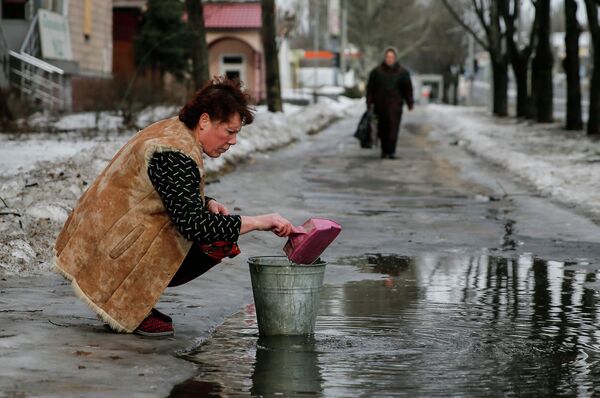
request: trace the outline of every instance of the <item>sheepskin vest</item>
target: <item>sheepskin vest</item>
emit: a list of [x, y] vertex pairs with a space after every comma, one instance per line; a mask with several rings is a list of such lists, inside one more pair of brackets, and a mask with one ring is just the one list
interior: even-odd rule
[[[149, 313], [185, 258], [192, 244], [179, 233], [168, 215], [159, 195], [155, 190], [147, 174], [147, 166], [154, 153], [161, 151], [179, 151], [191, 157], [197, 163], [202, 181], [204, 176], [201, 147], [193, 138], [192, 131], [175, 117], [157, 122], [139, 132], [118, 152], [81, 198], [67, 220], [57, 239], [54, 249], [54, 269], [72, 281], [76, 293], [105, 321], [118, 331], [132, 332]], [[204, 201], [203, 185], [199, 187]]]

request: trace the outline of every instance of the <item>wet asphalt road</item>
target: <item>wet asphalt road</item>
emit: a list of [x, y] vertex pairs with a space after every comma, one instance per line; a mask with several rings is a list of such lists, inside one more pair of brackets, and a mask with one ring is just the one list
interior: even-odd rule
[[[238, 214], [257, 214], [277, 211], [298, 224], [310, 217], [328, 217], [340, 222], [345, 230], [323, 256], [329, 263], [315, 340], [293, 345], [308, 355], [290, 357], [308, 371], [295, 378], [313, 395], [445, 395], [427, 380], [458, 371], [464, 376], [450, 391], [452, 395], [482, 395], [507, 381], [499, 377], [470, 391], [465, 385], [490, 375], [465, 368], [437, 366], [434, 373], [428, 371], [434, 364], [453, 363], [452, 351], [460, 353], [460, 362], [485, 366], [500, 362], [507, 370], [530, 364], [517, 356], [546, 347], [544, 339], [525, 344], [532, 335], [556, 337], [556, 318], [573, 326], [565, 334], [576, 339], [555, 341], [556, 350], [543, 351], [539, 361], [556, 358], [567, 343], [575, 365], [596, 348], [594, 333], [595, 317], [595, 274], [600, 258], [600, 228], [577, 210], [557, 205], [468, 154], [439, 126], [430, 125], [425, 110], [406, 115], [396, 160], [380, 160], [377, 150], [360, 150], [352, 134], [358, 118], [341, 121], [317, 135], [276, 152], [261, 154], [206, 188], [207, 195], [218, 199]], [[245, 259], [254, 255], [280, 255], [284, 241], [268, 233], [252, 233], [239, 239], [243, 254], [186, 286], [167, 291], [158, 307], [174, 317], [176, 337], [157, 341], [106, 332], [58, 276], [1, 280], [2, 301], [0, 347], [0, 385], [5, 396], [166, 396], [180, 396], [187, 387], [193, 392], [209, 391], [215, 386], [244, 395], [270, 395], [285, 387], [272, 382], [273, 369], [283, 369], [290, 351], [267, 361], [257, 342], [251, 307], [252, 297]], [[503, 314], [497, 307], [508, 301], [523, 309], [518, 316], [506, 310], [507, 330], [490, 327], [488, 315]], [[221, 358], [242, 366], [238, 374], [217, 360], [209, 370], [201, 358]], [[561, 310], [562, 285], [568, 285], [579, 296]], [[208, 344], [201, 345], [214, 327], [226, 321], [228, 327], [218, 330]], [[489, 349], [488, 342], [503, 356], [476, 356]], [[457, 345], [475, 336], [470, 350], [457, 350]], [[590, 375], [584, 385], [594, 387], [594, 369], [582, 367]], [[357, 362], [365, 365], [357, 375], [348, 372]], [[402, 364], [413, 364], [414, 374], [402, 372]], [[287, 395], [300, 393], [289, 380]], [[445, 339], [436, 339], [442, 330], [451, 331]], [[277, 378], [283, 380], [294, 372], [280, 372]], [[416, 384], [404, 382], [416, 374]], [[364, 383], [358, 374], [371, 375]], [[575, 308], [568, 317], [564, 308]], [[501, 294], [488, 290], [493, 284]], [[532, 372], [533, 384], [541, 383]], [[590, 349], [578, 347], [584, 340]]]
[[[188, 353], [187, 358], [198, 365], [198, 374], [173, 388], [171, 397], [180, 397], [190, 393], [265, 396], [506, 396], [592, 395], [600, 385], [598, 363], [600, 346], [597, 336], [596, 275], [600, 257], [599, 228], [584, 216], [542, 197], [498, 170], [465, 153], [441, 127], [430, 125], [423, 111], [406, 117], [396, 160], [380, 160], [377, 150], [361, 150], [350, 136], [356, 120], [343, 121], [317, 136], [284, 151], [259, 157], [255, 163], [239, 169], [214, 191], [238, 184], [241, 197], [230, 202], [233, 207], [270, 210], [277, 209], [297, 223], [311, 216], [330, 217], [340, 222], [345, 229], [324, 257], [330, 262], [314, 338], [259, 338], [252, 303], [225, 322], [207, 343]], [[256, 237], [246, 246], [253, 255], [277, 255], [277, 243], [267, 237], [256, 247]], [[343, 270], [360, 271], [349, 281]], [[254, 190], [245, 192], [242, 187], [250, 180]]]
[[[454, 137], [445, 134], [443, 127], [429, 124], [426, 111], [405, 114], [396, 160], [381, 160], [377, 149], [360, 149], [352, 135], [357, 120], [342, 121], [316, 136], [279, 152], [258, 155], [253, 163], [240, 168], [206, 191], [243, 212], [256, 213], [278, 211], [297, 224], [312, 216], [330, 217], [340, 222], [345, 229], [326, 255], [330, 259], [373, 252], [412, 255], [423, 253], [440, 252], [475, 254], [485, 252], [531, 253], [544, 258], [559, 260], [600, 257], [600, 228], [585, 216], [540, 196], [499, 170], [476, 159], [454, 144]], [[276, 238], [255, 233], [249, 245], [253, 253], [274, 254], [280, 244]], [[254, 245], [258, 241], [263, 246], [255, 251]]]

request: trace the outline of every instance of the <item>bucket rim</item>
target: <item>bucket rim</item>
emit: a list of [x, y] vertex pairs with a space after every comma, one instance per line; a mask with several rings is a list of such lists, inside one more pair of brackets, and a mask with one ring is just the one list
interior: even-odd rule
[[[315, 267], [326, 266], [327, 262], [319, 258], [314, 263], [310, 264], [302, 264], [294, 263], [293, 261], [289, 260], [287, 256], [269, 255], [271, 256], [254, 256], [250, 257], [247, 261], [249, 265], [259, 265], [265, 267], [281, 267], [285, 266], [298, 267]], [[281, 264], [275, 265], [277, 264], [265, 264], [260, 262], [261, 259], [283, 259], [290, 263], [285, 265]]]

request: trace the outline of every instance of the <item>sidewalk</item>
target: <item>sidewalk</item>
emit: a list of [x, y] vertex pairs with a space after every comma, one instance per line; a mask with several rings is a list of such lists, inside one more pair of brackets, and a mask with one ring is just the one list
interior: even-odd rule
[[437, 131], [431, 134], [432, 138], [462, 146], [476, 155], [493, 164], [500, 166], [530, 185], [542, 194], [570, 207], [577, 207], [596, 220], [600, 220], [600, 141], [585, 136], [583, 131], [574, 132], [564, 130], [562, 123], [544, 124], [536, 124], [511, 118], [498, 118], [490, 116], [485, 109], [436, 105], [429, 105], [426, 110], [431, 119], [437, 126]]

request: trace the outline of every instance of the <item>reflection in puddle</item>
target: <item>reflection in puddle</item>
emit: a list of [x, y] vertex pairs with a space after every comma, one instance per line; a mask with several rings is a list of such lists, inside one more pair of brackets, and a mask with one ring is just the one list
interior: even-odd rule
[[210, 397], [220, 397], [221, 395], [222, 387], [216, 383], [207, 382], [191, 379], [175, 386], [169, 394], [168, 398], [187, 398]]
[[285, 396], [311, 395], [324, 396], [430, 396], [529, 395], [533, 396], [576, 395], [588, 396], [600, 389], [600, 334], [598, 330], [598, 308], [593, 291], [584, 286], [597, 280], [597, 273], [577, 264], [547, 261], [524, 255], [513, 259], [486, 255], [475, 257], [431, 255], [411, 258], [396, 255], [369, 254], [360, 257], [340, 259], [337, 263], [357, 265], [364, 271], [384, 274], [382, 280], [368, 280], [324, 287], [315, 337], [311, 338], [258, 338], [253, 306], [229, 319], [192, 357], [201, 371], [193, 380], [220, 385], [222, 395]]
[[360, 267], [363, 271], [376, 273], [387, 274], [391, 276], [400, 274], [406, 266], [407, 268], [411, 261], [411, 257], [399, 255], [391, 253], [366, 253], [365, 255], [361, 256], [341, 258], [336, 262], [340, 264], [353, 265]]
[[252, 374], [252, 386], [250, 391], [253, 396], [269, 396], [282, 392], [307, 395], [320, 393], [322, 390], [320, 369], [318, 365], [318, 356], [315, 346], [315, 341], [313, 337], [291, 336], [273, 336], [269, 337], [260, 337], [257, 342], [255, 365]]

